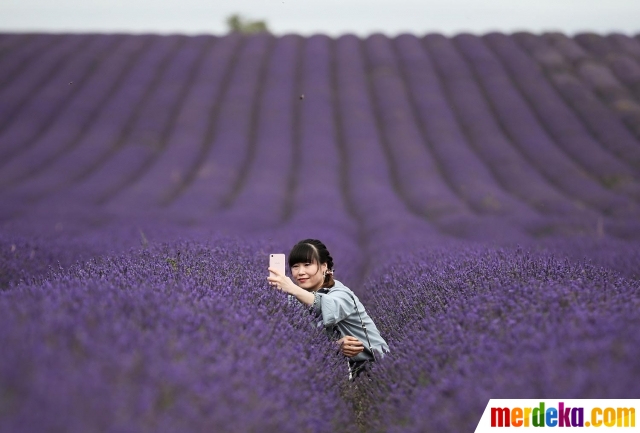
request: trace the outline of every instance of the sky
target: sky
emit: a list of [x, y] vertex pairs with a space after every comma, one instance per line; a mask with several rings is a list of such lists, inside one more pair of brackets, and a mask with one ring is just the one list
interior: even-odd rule
[[529, 31], [536, 33], [558, 31], [572, 35], [583, 32], [609, 33], [616, 32], [632, 35], [640, 33], [640, 0], [362, 0], [71, 0], [0, 0], [0, 32], [110, 32], [171, 34], [225, 34], [227, 30], [226, 18], [236, 13], [249, 20], [265, 20], [270, 31], [277, 35], [296, 33], [304, 36], [320, 33], [333, 36], [349, 33], [364, 36], [374, 33], [382, 33], [392, 36], [402, 33], [424, 34], [434, 32], [452, 35], [464, 32], [482, 34], [494, 31], [506, 32]]

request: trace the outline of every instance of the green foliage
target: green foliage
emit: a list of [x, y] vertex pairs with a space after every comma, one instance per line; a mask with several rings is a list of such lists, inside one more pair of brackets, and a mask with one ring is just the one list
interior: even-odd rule
[[226, 19], [227, 24], [230, 32], [237, 32], [250, 34], [253, 33], [265, 32], [269, 32], [265, 21], [250, 21], [244, 18], [237, 14], [235, 14]]

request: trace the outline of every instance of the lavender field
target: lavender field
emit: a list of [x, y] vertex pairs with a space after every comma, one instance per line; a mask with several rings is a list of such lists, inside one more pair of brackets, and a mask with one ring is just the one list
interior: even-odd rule
[[[0, 34], [0, 432], [473, 432], [489, 398], [640, 398], [640, 35], [493, 33], [447, 37], [440, 34], [356, 37], [242, 35]], [[268, 253], [285, 252], [304, 237], [322, 239], [334, 258], [337, 279], [354, 289], [389, 344], [391, 353], [374, 366], [371, 377], [349, 383], [345, 361], [305, 309], [267, 286]]]

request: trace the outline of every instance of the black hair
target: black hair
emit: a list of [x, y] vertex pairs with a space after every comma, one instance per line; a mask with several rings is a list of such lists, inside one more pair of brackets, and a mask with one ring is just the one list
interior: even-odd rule
[[333, 277], [334, 265], [333, 260], [326, 246], [320, 241], [316, 239], [306, 239], [299, 242], [294, 246], [289, 254], [288, 259], [289, 268], [298, 263], [317, 263], [319, 266], [326, 263], [328, 269], [322, 287], [325, 288], [332, 288], [335, 284]]

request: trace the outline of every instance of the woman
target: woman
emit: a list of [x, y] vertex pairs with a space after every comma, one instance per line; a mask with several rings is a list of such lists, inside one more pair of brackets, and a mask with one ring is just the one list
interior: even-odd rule
[[347, 287], [333, 278], [333, 260], [325, 245], [317, 239], [307, 239], [295, 244], [288, 257], [288, 262], [293, 281], [274, 268], [267, 268], [271, 273], [268, 278], [269, 284], [295, 297], [303, 304], [309, 307], [316, 317], [322, 318], [322, 323], [330, 337], [335, 337], [343, 355], [349, 358], [349, 379], [353, 380], [367, 369], [367, 363], [383, 357], [390, 349], [355, 294]]

